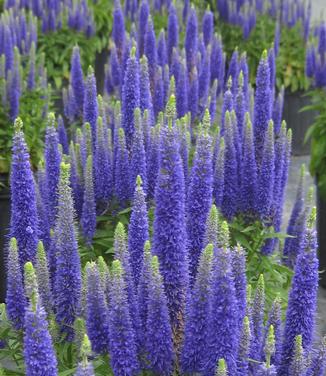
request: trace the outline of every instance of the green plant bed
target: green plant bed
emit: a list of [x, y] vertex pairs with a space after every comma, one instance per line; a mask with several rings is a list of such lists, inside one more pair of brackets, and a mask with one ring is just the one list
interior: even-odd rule
[[[43, 150], [43, 142], [47, 120], [46, 119], [46, 112], [51, 109], [51, 102], [48, 89], [36, 89], [32, 91], [27, 91], [20, 97], [20, 108], [19, 113], [24, 122], [24, 130], [27, 144], [30, 152], [32, 166], [35, 170], [42, 156]], [[8, 116], [8, 109], [0, 105], [0, 148], [1, 152], [0, 161], [0, 173], [8, 173], [10, 166], [12, 137], [14, 132], [13, 123]]]
[[[241, 53], [246, 51], [249, 66], [250, 76], [250, 82], [255, 85], [255, 80], [257, 69], [261, 55], [263, 49], [270, 49], [274, 41], [276, 24], [276, 20], [266, 15], [258, 15], [257, 22], [255, 27], [250, 34], [248, 39], [244, 39], [241, 27], [232, 25], [221, 21], [217, 22], [217, 30], [222, 37], [223, 47], [229, 61], [236, 47]], [[304, 39], [302, 35], [302, 25], [298, 22], [294, 27], [290, 28], [282, 24], [281, 31], [279, 53], [276, 60], [276, 82], [278, 89], [284, 88], [292, 92], [307, 90], [309, 86], [308, 81], [305, 76], [305, 52], [306, 48]]]
[[83, 66], [83, 70], [86, 71], [89, 65], [94, 66], [96, 54], [100, 52], [107, 47], [112, 28], [112, 17], [113, 3], [108, 0], [100, 0], [96, 2], [89, 1], [89, 7], [92, 8], [96, 32], [94, 36], [88, 38], [84, 32], [79, 32], [70, 28], [65, 24], [62, 29], [47, 33], [39, 33], [38, 48], [38, 54], [44, 54], [48, 77], [51, 83], [53, 83], [55, 88], [59, 89], [67, 84], [69, 78], [70, 68], [70, 63], [73, 47], [77, 44], [80, 48], [81, 59]]

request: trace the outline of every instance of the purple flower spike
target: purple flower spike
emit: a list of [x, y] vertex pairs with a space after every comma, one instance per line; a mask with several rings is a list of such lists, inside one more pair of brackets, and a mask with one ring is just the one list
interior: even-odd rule
[[3, 50], [5, 57], [5, 62], [6, 72], [7, 72], [13, 68], [14, 64], [14, 46], [12, 38], [12, 34], [10, 30], [9, 26], [6, 25], [4, 28], [4, 36], [3, 43], [4, 41]]
[[20, 63], [20, 56], [17, 48], [15, 46], [15, 56], [14, 65], [13, 70], [8, 73], [8, 92], [10, 109], [9, 110], [10, 119], [13, 121], [15, 120], [19, 113], [19, 102], [21, 94], [21, 79], [20, 70], [21, 72]]
[[279, 135], [281, 127], [283, 111], [284, 103], [284, 88], [283, 86], [274, 102], [273, 114], [273, 118], [275, 133], [277, 135]]
[[208, 46], [204, 54], [203, 59], [201, 66], [201, 71], [200, 69], [198, 80], [199, 78], [199, 84], [198, 91], [200, 108], [201, 114], [202, 114], [205, 107], [207, 107], [207, 101], [209, 92], [210, 80], [210, 56], [211, 50], [210, 46]]
[[189, 157], [189, 151], [191, 140], [191, 138], [189, 130], [189, 117], [190, 116], [186, 115], [182, 118], [177, 120], [176, 125], [178, 126], [179, 130], [180, 145], [179, 146], [179, 152], [182, 159], [185, 183], [188, 179]]
[[241, 186], [240, 207], [240, 211], [246, 216], [250, 218], [254, 217], [256, 200], [257, 188], [257, 170], [255, 154], [253, 132], [251, 121], [248, 113], [246, 113], [246, 125], [244, 133], [243, 148], [242, 164], [240, 172]]
[[324, 22], [320, 25], [319, 30], [319, 35], [318, 48], [318, 52], [321, 57], [322, 61], [323, 64], [324, 62], [325, 56], [324, 56], [326, 52], [326, 23]]
[[140, 108], [143, 114], [146, 109], [149, 111], [150, 117], [150, 122], [152, 126], [154, 123], [154, 112], [153, 106], [152, 95], [150, 89], [150, 84], [148, 68], [148, 61], [146, 56], [144, 55], [140, 60]]
[[186, 68], [184, 63], [180, 63], [179, 70], [178, 79], [176, 83], [176, 98], [177, 112], [177, 116], [178, 118], [182, 117], [187, 113], [188, 109], [188, 98], [187, 94], [188, 90], [187, 73]]
[[149, 14], [149, 7], [148, 0], [142, 0], [140, 7], [139, 13], [138, 34], [138, 51], [139, 57], [142, 57], [144, 53], [145, 34], [146, 32]]
[[66, 130], [63, 119], [62, 119], [61, 115], [59, 115], [58, 120], [58, 131], [57, 129], [59, 142], [61, 144], [62, 148], [64, 154], [68, 155], [69, 153], [69, 147], [68, 138]]
[[157, 177], [159, 169], [159, 126], [154, 127], [156, 128], [151, 128], [150, 133], [150, 145], [148, 153], [147, 166], [147, 194], [148, 199], [152, 199], [154, 196]]
[[194, 7], [191, 7], [190, 12], [187, 23], [186, 30], [185, 45], [187, 65], [188, 72], [191, 72], [194, 66], [196, 65], [197, 49], [198, 30], [197, 17], [196, 11]]
[[208, 133], [210, 125], [210, 117], [207, 109], [203, 121], [203, 125], [198, 136], [193, 165], [190, 176], [187, 197], [186, 217], [188, 246], [190, 267], [190, 275], [194, 278], [196, 273], [201, 251], [202, 251], [205, 232], [205, 225], [212, 202], [213, 173], [212, 168], [212, 155], [211, 151], [212, 147], [211, 138]]
[[236, 213], [238, 208], [239, 194], [238, 186], [237, 169], [238, 171], [236, 151], [234, 140], [234, 128], [231, 119], [231, 114], [227, 111], [225, 115], [225, 132], [224, 136], [225, 144], [224, 169], [224, 184], [222, 204], [221, 207], [223, 215], [228, 219], [232, 219]]
[[241, 329], [243, 321], [246, 311], [246, 288], [247, 284], [246, 275], [246, 255], [244, 250], [241, 246], [237, 246], [231, 251], [232, 259], [232, 270], [234, 278], [234, 282], [236, 293], [238, 310], [238, 314], [239, 330]]
[[137, 375], [139, 372], [139, 366], [137, 358], [135, 336], [133, 329], [127, 295], [126, 284], [124, 277], [124, 270], [119, 260], [114, 260], [112, 264], [112, 273], [110, 295], [109, 315], [110, 351], [110, 358], [112, 370], [116, 376], [124, 376], [127, 374], [131, 376]]
[[[263, 353], [262, 354], [263, 330], [264, 315], [265, 303], [265, 284], [263, 275], [260, 275], [252, 305], [252, 337], [250, 353], [250, 357], [258, 362], [261, 361]], [[258, 368], [256, 363], [252, 363], [251, 366], [253, 372], [255, 372]]]
[[307, 376], [323, 376], [325, 372], [326, 368], [326, 337], [324, 337], [316, 355], [313, 358], [310, 366], [309, 367], [307, 372]]
[[295, 337], [300, 333], [302, 337], [303, 348], [308, 352], [313, 340], [318, 288], [318, 260], [316, 256], [317, 243], [316, 240], [316, 234], [314, 226], [316, 215], [315, 207], [308, 221], [308, 227], [306, 235], [305, 247], [298, 256], [295, 269], [290, 292], [287, 311], [283, 338], [282, 357], [280, 372], [286, 376], [290, 374], [289, 365], [291, 359], [293, 355]]
[[267, 320], [265, 331], [265, 336], [264, 341], [262, 345], [265, 347], [268, 339], [268, 330], [272, 325], [274, 329], [275, 341], [275, 350], [271, 357], [271, 363], [278, 367], [280, 364], [282, 352], [282, 332], [283, 328], [282, 317], [282, 312], [281, 301], [278, 296], [274, 301]]
[[119, 95], [120, 93], [122, 76], [121, 71], [121, 67], [120, 62], [118, 58], [116, 46], [114, 45], [111, 50], [110, 63], [111, 75], [113, 87], [118, 88]]
[[151, 17], [149, 17], [149, 19], [147, 23], [147, 26], [145, 35], [145, 39], [144, 52], [148, 60], [148, 65], [151, 87], [151, 91], [153, 92], [155, 85], [155, 76], [157, 60], [156, 39], [155, 35], [154, 26]]
[[161, 67], [163, 71], [164, 67], [168, 62], [167, 48], [165, 34], [164, 29], [162, 29], [159, 35], [157, 47], [157, 62]]
[[96, 201], [107, 203], [113, 194], [113, 172], [111, 156], [111, 147], [107, 138], [105, 132], [103, 121], [99, 116], [97, 124], [97, 137], [96, 160], [96, 177], [95, 175], [96, 183], [95, 185], [96, 189]]
[[93, 160], [90, 154], [87, 159], [86, 167], [84, 177], [85, 186], [83, 204], [81, 220], [81, 225], [84, 238], [87, 246], [91, 246], [93, 237], [95, 233], [96, 227], [96, 209], [94, 189], [93, 170]]
[[73, 336], [73, 324], [80, 307], [81, 289], [81, 268], [78, 250], [77, 237], [74, 216], [74, 208], [72, 196], [72, 191], [70, 187], [70, 165], [61, 162], [60, 173], [60, 179], [58, 189], [58, 209], [54, 232], [54, 244], [56, 255], [54, 301], [55, 305], [56, 319], [61, 331], [66, 334], [67, 340], [72, 340]]
[[169, 13], [167, 31], [167, 54], [169, 66], [171, 64], [172, 58], [173, 49], [178, 47], [179, 30], [178, 19], [177, 13], [174, 5], [171, 1], [169, 8]]
[[33, 176], [31, 170], [30, 159], [22, 130], [23, 124], [21, 119], [17, 118], [15, 122], [15, 131], [13, 139], [10, 183], [11, 189], [11, 211], [10, 236], [16, 238], [19, 252], [19, 259], [21, 267], [28, 261], [35, 261], [38, 239], [38, 224], [36, 200], [35, 188]]
[[131, 216], [130, 221], [128, 235], [128, 247], [130, 255], [130, 262], [134, 280], [136, 289], [138, 286], [142, 270], [143, 268], [143, 260], [144, 256], [143, 254], [144, 246], [146, 241], [149, 237], [149, 228], [145, 195], [142, 186], [142, 181], [139, 175], [137, 178], [137, 183], [133, 203], [133, 207]]
[[213, 196], [215, 201], [215, 205], [219, 208], [221, 208], [222, 203], [223, 199], [224, 185], [224, 175], [225, 153], [225, 149], [224, 138], [222, 137], [219, 141], [218, 151], [215, 163], [214, 177], [213, 190]]
[[80, 59], [79, 46], [74, 46], [71, 61], [71, 65], [70, 82], [72, 87], [75, 100], [78, 114], [80, 117], [83, 113], [84, 103], [84, 92], [85, 94], [84, 80], [82, 68]]
[[215, 371], [216, 363], [217, 359], [225, 358], [230, 375], [236, 375], [236, 364], [238, 345], [238, 336], [239, 332], [238, 323], [238, 318], [236, 293], [234, 285], [231, 267], [231, 255], [229, 250], [225, 248], [221, 248], [216, 250], [213, 261], [213, 273], [210, 288], [211, 292], [210, 297], [211, 312], [207, 318], [208, 322], [208, 331], [204, 365], [204, 374], [208, 376], [213, 376]]
[[157, 256], [153, 256], [151, 261], [149, 277], [148, 291], [146, 333], [146, 342], [147, 358], [149, 362], [149, 368], [156, 374], [164, 376], [170, 375], [173, 370], [173, 364], [174, 358], [172, 332], [170, 322], [166, 296], [164, 290], [163, 279], [159, 270], [159, 264]]
[[139, 64], [136, 58], [136, 50], [133, 46], [128, 60], [124, 77], [124, 82], [122, 90], [122, 126], [125, 132], [127, 148], [130, 150], [135, 127], [134, 126], [134, 112], [136, 108], [140, 106], [140, 93], [139, 70]]
[[199, 99], [198, 92], [199, 88], [198, 87], [198, 78], [197, 69], [195, 66], [191, 74], [191, 81], [189, 82], [188, 103], [188, 110], [190, 111], [191, 115], [191, 123], [194, 124], [196, 118], [198, 113], [198, 103]]
[[87, 334], [85, 334], [84, 337], [81, 347], [80, 355], [82, 359], [79, 363], [76, 371], [75, 376], [95, 376], [94, 368], [92, 364], [92, 363], [89, 362], [88, 358], [91, 353], [91, 345], [89, 340]]
[[304, 348], [303, 349], [302, 342], [302, 335], [298, 335], [295, 337], [293, 355], [291, 361], [289, 369], [291, 376], [300, 376], [305, 373], [307, 366], [307, 361]]
[[81, 158], [80, 151], [80, 145], [78, 144], [74, 145], [72, 141], [71, 141], [69, 149], [69, 154], [71, 166], [71, 185], [73, 192], [74, 205], [78, 218], [82, 217], [81, 216], [83, 203], [83, 184], [82, 182], [83, 178]]
[[50, 229], [51, 227], [52, 229], [55, 221], [58, 202], [57, 192], [60, 173], [61, 154], [59, 150], [59, 141], [57, 131], [55, 128], [55, 116], [52, 112], [48, 116], [47, 126], [45, 140], [45, 150], [44, 154], [45, 158], [45, 172], [46, 184], [47, 196], [46, 198]]
[[306, 73], [307, 77], [312, 78], [314, 75], [316, 67], [316, 58], [315, 47], [311, 45], [310, 45], [307, 50], [306, 55]]
[[96, 81], [93, 69], [89, 66], [85, 86], [84, 102], [83, 113], [83, 119], [84, 123], [88, 122], [90, 124], [92, 133], [92, 146], [94, 152], [96, 149], [96, 136], [97, 132], [96, 129], [98, 114], [97, 90], [96, 85]]
[[[180, 321], [183, 315], [188, 281], [187, 282], [188, 270], [185, 243], [186, 234], [185, 223], [185, 210], [184, 206], [185, 194], [183, 168], [181, 159], [178, 148], [177, 138], [171, 123], [173, 118], [169, 117], [169, 126], [164, 126], [161, 130], [160, 153], [160, 167], [156, 185], [155, 196], [156, 205], [155, 210], [153, 245], [154, 254], [158, 256], [160, 263], [160, 268], [164, 281], [170, 315], [173, 328], [179, 328], [181, 324]], [[171, 95], [168, 105], [173, 107], [174, 97]]]
[[249, 371], [249, 364], [248, 360], [250, 355], [250, 346], [251, 336], [250, 321], [248, 317], [249, 316], [245, 316], [243, 322], [240, 337], [239, 344], [238, 361], [238, 365], [237, 369], [238, 371], [238, 375], [242, 375], [247, 376]]
[[203, 35], [205, 46], [207, 46], [211, 41], [214, 29], [214, 17], [212, 12], [208, 9], [205, 12], [202, 22]]
[[186, 313], [184, 341], [181, 354], [181, 364], [182, 372], [189, 374], [202, 371], [207, 350], [208, 323], [209, 309], [210, 286], [212, 274], [213, 244], [208, 244], [200, 257], [196, 279], [189, 301]]
[[108, 353], [109, 341], [108, 314], [103, 287], [101, 283], [99, 271], [95, 263], [90, 263], [86, 265], [87, 285], [86, 302], [87, 300], [86, 317], [86, 324], [87, 332], [91, 342], [93, 351], [98, 354], [104, 353]]
[[228, 86], [227, 90], [225, 91], [223, 101], [221, 115], [221, 122], [222, 124], [221, 131], [222, 135], [224, 133], [225, 119], [225, 115], [227, 111], [230, 112], [234, 109], [234, 97], [231, 91], [232, 83], [232, 77], [229, 77], [227, 86]]
[[6, 310], [8, 318], [15, 329], [18, 330], [23, 329], [24, 325], [24, 319], [26, 303], [21, 269], [19, 261], [19, 257], [18, 253], [17, 242], [15, 238], [11, 238], [9, 245], [9, 249], [7, 265], [8, 274], [7, 275], [7, 282], [6, 305]]
[[137, 295], [137, 301], [139, 309], [140, 327], [140, 348], [141, 356], [146, 350], [146, 331], [148, 308], [147, 304], [148, 300], [148, 291], [150, 276], [151, 260], [152, 256], [151, 251], [151, 243], [147, 240], [144, 245], [143, 254], [143, 261], [141, 273], [138, 286]]
[[132, 324], [135, 335], [135, 341], [138, 348], [140, 341], [140, 321], [139, 312], [137, 304], [136, 290], [134, 280], [130, 263], [130, 256], [129, 251], [127, 245], [127, 239], [125, 231], [123, 224], [119, 222], [116, 228], [114, 235], [114, 243], [115, 259], [120, 261], [124, 270], [124, 277], [126, 284], [127, 294], [129, 307], [132, 320]]
[[270, 83], [271, 87], [272, 97], [274, 96], [273, 94], [275, 90], [276, 80], [276, 67], [275, 54], [273, 46], [269, 49], [268, 54], [268, 59], [270, 70]]
[[135, 130], [132, 143], [131, 154], [130, 170], [131, 188], [132, 192], [134, 192], [136, 185], [136, 179], [138, 175], [141, 177], [143, 183], [144, 191], [147, 192], [147, 180], [146, 161], [146, 157], [144, 143], [144, 136], [142, 126], [142, 121], [140, 108], [136, 108], [134, 113], [135, 123]]
[[131, 191], [130, 172], [128, 150], [127, 152], [126, 145], [125, 135], [122, 128], [119, 128], [118, 133], [118, 140], [116, 148], [115, 170], [114, 174], [115, 194], [121, 206], [124, 206], [131, 197]]
[[48, 328], [48, 324], [46, 320], [46, 314], [39, 301], [34, 301], [27, 310], [25, 316], [24, 348], [24, 357], [27, 376], [54, 376], [58, 375], [57, 366], [57, 361], [51, 337]]
[[274, 44], [274, 48], [275, 56], [278, 56], [279, 52], [280, 40], [280, 26], [279, 22], [277, 22], [275, 27]]
[[271, 96], [272, 94], [270, 86], [270, 69], [267, 55], [267, 51], [265, 50], [260, 61], [257, 74], [256, 83], [255, 101], [254, 108], [254, 133], [255, 137], [256, 157], [259, 166], [260, 165], [263, 157], [264, 142], [266, 134], [266, 131], [268, 127], [268, 123], [272, 117], [272, 100]]
[[265, 138], [260, 170], [258, 176], [258, 180], [257, 195], [256, 200], [257, 210], [262, 220], [266, 220], [268, 224], [273, 197], [273, 192], [275, 172], [275, 164], [274, 141], [274, 125], [272, 119], [269, 123], [264, 140]]
[[[302, 216], [304, 209], [305, 202], [304, 193], [305, 169], [305, 165], [302, 165], [301, 170], [300, 177], [297, 189], [296, 195], [296, 199], [292, 210], [287, 229], [287, 235], [294, 236], [302, 238], [302, 224], [305, 225], [305, 220]], [[286, 238], [284, 244], [283, 255], [285, 258], [284, 262], [289, 266], [294, 265], [294, 260], [290, 260], [295, 256], [296, 257], [298, 253], [297, 246], [299, 243], [292, 238]]]
[[125, 28], [124, 17], [123, 12], [121, 8], [120, 0], [115, 0], [114, 3], [113, 23], [112, 34], [116, 47], [118, 51], [118, 55], [121, 63], [122, 60], [122, 56], [125, 45]]
[[51, 313], [53, 304], [52, 294], [51, 290], [50, 281], [50, 276], [48, 266], [48, 261], [46, 253], [42, 242], [40, 241], [38, 245], [37, 253], [36, 268], [37, 282], [39, 287], [38, 288], [42, 303], [43, 306], [48, 315]]
[[211, 208], [208, 216], [206, 221], [206, 225], [204, 243], [203, 243], [205, 247], [209, 244], [211, 244], [216, 248], [218, 244], [219, 221], [219, 217], [216, 205], [213, 204]]
[[239, 67], [239, 56], [238, 51], [239, 50], [235, 49], [232, 55], [230, 62], [228, 71], [227, 78], [231, 77], [232, 78], [232, 82], [231, 91], [234, 96], [236, 96], [238, 88]]
[[153, 100], [154, 112], [156, 119], [160, 111], [161, 113], [164, 109], [164, 86], [162, 74], [162, 70], [160, 66], [158, 66], [156, 70], [155, 83], [155, 91], [153, 96]]

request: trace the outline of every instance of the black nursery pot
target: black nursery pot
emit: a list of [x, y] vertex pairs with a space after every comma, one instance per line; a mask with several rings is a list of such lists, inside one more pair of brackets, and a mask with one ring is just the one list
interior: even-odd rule
[[326, 289], [326, 199], [322, 197], [319, 193], [317, 188], [317, 222], [318, 244], [319, 264], [319, 268], [322, 272], [320, 275], [320, 285]]
[[315, 111], [311, 111], [299, 112], [302, 108], [310, 104], [310, 97], [304, 96], [304, 92], [299, 91], [293, 93], [286, 91], [284, 99], [284, 105], [283, 118], [286, 122], [288, 127], [292, 129], [292, 154], [296, 156], [309, 155], [310, 153], [310, 141], [304, 143], [305, 135], [308, 129], [313, 122], [315, 115]]
[[95, 68], [95, 73], [98, 93], [102, 95], [104, 91], [105, 73], [105, 64], [107, 63], [108, 59], [108, 49], [104, 48], [101, 52], [96, 53]]
[[0, 186], [0, 302], [5, 302], [6, 282], [6, 248], [8, 241], [8, 232], [10, 220], [10, 210], [11, 206], [10, 197], [10, 191], [8, 187], [8, 175], [4, 174], [0, 174], [0, 183], [6, 187], [2, 188]]

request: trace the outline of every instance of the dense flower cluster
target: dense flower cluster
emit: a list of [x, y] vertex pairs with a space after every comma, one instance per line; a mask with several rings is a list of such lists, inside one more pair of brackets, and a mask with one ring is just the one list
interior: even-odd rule
[[221, 19], [231, 24], [240, 26], [242, 29], [244, 38], [247, 38], [254, 27], [255, 27], [257, 15], [266, 14], [274, 18], [278, 18], [281, 22], [289, 27], [294, 27], [298, 22], [302, 22], [304, 32], [303, 30], [305, 41], [308, 37], [311, 18], [311, 1], [307, 2], [300, 0], [270, 0], [269, 2], [265, 2], [262, 0], [256, 0], [255, 2], [248, 0], [220, 0], [216, 2]]
[[[36, 62], [36, 52], [38, 32], [37, 31], [37, 19], [30, 13], [24, 11], [10, 9], [1, 14], [0, 21], [0, 94], [1, 104], [12, 121], [19, 115], [20, 99], [24, 94], [37, 89], [45, 92], [48, 85], [46, 71], [44, 68], [44, 61]], [[28, 65], [21, 61], [27, 59]]]
[[17, 11], [26, 9], [31, 11], [33, 15], [41, 21], [41, 28], [43, 33], [51, 32], [63, 28], [66, 24], [69, 28], [74, 29], [79, 32], [84, 32], [88, 37], [94, 34], [95, 28], [91, 9], [85, 0], [70, 1], [68, 0], [56, 0], [52, 1], [38, 0], [25, 0], [21, 1], [11, 0], [4, 0], [4, 7], [9, 10], [13, 9]]
[[326, 24], [324, 20], [316, 28], [315, 32], [317, 36], [317, 46], [310, 44], [307, 49], [306, 56], [306, 74], [308, 77], [313, 79], [313, 84], [318, 88], [324, 88], [326, 85], [326, 31]]
[[[156, 37], [147, 1], [143, 0], [138, 15], [133, 1], [125, 1], [125, 12], [138, 26], [127, 33], [121, 3], [115, 0], [111, 53], [106, 73], [106, 96], [98, 95], [92, 67], [84, 78], [78, 48], [73, 49], [70, 83], [65, 95], [65, 113], [68, 124], [77, 119], [83, 123], [77, 130], [71, 128], [68, 136], [62, 119], [49, 114], [44, 154], [45, 166], [33, 177], [20, 118], [16, 120], [11, 174], [12, 206], [11, 237], [8, 261], [7, 313], [13, 328], [24, 331], [24, 357], [27, 375], [57, 375], [58, 367], [51, 339], [53, 333], [64, 342], [75, 342], [80, 354], [75, 375], [94, 375], [97, 362], [90, 363], [90, 358], [109, 354], [110, 368], [115, 376], [133, 376], [145, 371], [155, 375], [200, 374], [205, 376], [232, 375], [322, 376], [326, 365], [325, 342], [316, 353], [313, 346], [318, 283], [318, 263], [316, 255], [315, 212], [309, 199], [305, 202], [301, 179], [288, 230], [297, 237], [288, 239], [283, 250], [275, 238], [267, 238], [260, 252], [270, 256], [276, 249], [283, 253], [283, 262], [294, 269], [284, 329], [281, 322], [281, 301], [278, 297], [270, 308], [267, 304], [263, 274], [252, 294], [246, 275], [246, 249], [231, 241], [229, 224], [238, 219], [249, 225], [258, 222], [265, 228], [273, 227], [279, 233], [282, 222], [282, 211], [291, 151], [291, 133], [282, 122], [282, 93], [275, 93], [275, 69], [274, 48], [263, 52], [258, 69], [255, 90], [249, 85], [247, 57], [234, 52], [226, 73], [226, 63], [220, 38], [213, 33], [213, 16], [207, 11], [199, 23], [196, 8], [185, 5], [186, 25], [180, 25], [176, 7], [171, 1], [167, 31]], [[113, 216], [116, 209], [126, 209], [131, 202], [129, 226], [121, 222], [116, 225], [113, 242], [114, 257], [108, 262], [92, 253], [96, 229], [96, 214], [106, 212]], [[84, 267], [78, 244], [79, 232], [93, 260]], [[179, 30], [186, 26], [185, 50], [180, 49]], [[57, 331], [51, 331], [47, 325], [55, 320]], [[221, 111], [217, 112], [218, 100], [222, 102]]]

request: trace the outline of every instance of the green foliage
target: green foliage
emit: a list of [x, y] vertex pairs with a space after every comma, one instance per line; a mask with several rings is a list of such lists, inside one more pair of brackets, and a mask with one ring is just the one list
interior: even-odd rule
[[38, 54], [45, 53], [45, 62], [49, 81], [54, 84], [56, 88], [60, 89], [62, 85], [68, 81], [70, 70], [70, 61], [73, 48], [76, 44], [80, 47], [81, 59], [85, 72], [89, 65], [94, 65], [96, 51], [101, 47], [101, 42], [95, 37], [87, 38], [85, 34], [66, 28], [49, 33], [39, 35], [38, 46]]
[[[120, 211], [116, 202], [115, 202], [101, 215], [97, 217], [97, 229], [91, 247], [87, 247], [84, 243], [82, 237], [80, 237], [79, 253], [81, 257], [82, 265], [84, 265], [89, 261], [96, 261], [99, 256], [102, 256], [109, 265], [112, 261], [114, 256], [114, 233], [117, 225], [120, 221], [124, 226], [127, 233], [132, 208], [130, 207]], [[152, 226], [154, 214], [154, 207], [150, 207], [149, 210], [150, 237], [152, 236], [153, 226]]]
[[[42, 157], [43, 143], [46, 125], [46, 111], [49, 105], [51, 108], [50, 97], [49, 98], [50, 93], [49, 89], [36, 89], [32, 91], [24, 91], [20, 99], [20, 105], [19, 114], [24, 124], [23, 129], [28, 147], [30, 152], [32, 167], [35, 169]], [[0, 106], [0, 173], [7, 173], [9, 170], [11, 158], [11, 151], [12, 139], [14, 131], [13, 127], [13, 123], [8, 116], [9, 109], [2, 106]]]
[[23, 375], [25, 374], [24, 370], [22, 348], [23, 336], [22, 332], [18, 332], [12, 329], [12, 327], [6, 316], [5, 304], [0, 304], [0, 340], [4, 342], [5, 346], [1, 348], [0, 355], [0, 363], [5, 372], [6, 375]]
[[112, 27], [113, 2], [109, 0], [98, 0], [96, 3], [90, 0], [88, 5], [92, 9], [96, 31], [95, 35], [88, 39], [84, 32], [79, 32], [70, 28], [65, 24], [62, 29], [47, 33], [40, 33], [38, 41], [38, 54], [44, 53], [48, 77], [51, 83], [58, 89], [62, 87], [69, 79], [70, 65], [70, 61], [73, 47], [77, 44], [80, 48], [81, 60], [85, 72], [90, 64], [94, 67], [96, 54], [102, 51], [107, 46]]
[[[229, 24], [219, 21], [217, 24], [217, 28], [223, 39], [223, 46], [229, 60], [235, 48], [238, 47], [239, 52], [241, 53], [246, 51], [250, 70], [250, 82], [254, 84], [257, 70], [262, 51], [271, 48], [274, 38], [276, 21], [267, 15], [258, 15], [257, 22], [248, 39], [244, 39], [241, 27]], [[292, 28], [282, 25], [281, 32], [279, 55], [276, 60], [277, 75], [277, 87], [280, 88], [283, 86], [293, 92], [300, 90], [305, 90], [309, 87], [305, 74], [305, 43], [302, 34], [302, 25], [299, 23]]]
[[[0, 350], [0, 364], [3, 369], [6, 376], [10, 376], [25, 375], [25, 368], [23, 354], [23, 332], [14, 330], [6, 317], [5, 304], [0, 304], [0, 340], [4, 341], [5, 346]], [[79, 358], [76, 344], [73, 342], [67, 342], [62, 338], [54, 339], [54, 347], [55, 347], [58, 364], [59, 376], [67, 376], [74, 375]], [[108, 356], [97, 356], [93, 361], [93, 365], [97, 376], [112, 376], [113, 374], [110, 368]], [[51, 328], [51, 321], [49, 326]]]
[[269, 308], [277, 296], [280, 296], [285, 308], [287, 304], [289, 290], [293, 273], [289, 268], [281, 264], [281, 258], [279, 252], [274, 252], [273, 255], [268, 256], [261, 254], [261, 249], [267, 239], [274, 238], [278, 239], [281, 243], [287, 235], [280, 233], [275, 233], [272, 227], [265, 227], [261, 222], [257, 222], [247, 225], [242, 219], [238, 218], [233, 223], [229, 224], [230, 232], [231, 244], [240, 244], [246, 250], [247, 256], [247, 279], [249, 284], [255, 289], [260, 275], [264, 274], [266, 299]]
[[306, 46], [302, 34], [302, 28], [301, 23], [297, 23], [294, 27], [290, 28], [283, 26], [281, 33], [281, 42], [279, 55], [277, 59], [277, 85], [280, 89], [282, 85], [287, 88], [292, 92], [308, 89], [309, 85], [308, 81], [305, 75], [305, 64]]
[[80, 239], [80, 253], [83, 266], [89, 261], [95, 261], [99, 256], [103, 256], [107, 263], [112, 262], [114, 253], [114, 233], [117, 225], [120, 221], [124, 225], [127, 230], [131, 212], [131, 208], [129, 207], [121, 211], [119, 211], [116, 203], [113, 203], [104, 214], [97, 216], [97, 229], [91, 247], [88, 247], [84, 244], [82, 239]]
[[321, 196], [326, 200], [326, 94], [325, 89], [315, 89], [306, 94], [311, 98], [312, 104], [303, 108], [302, 111], [314, 111], [318, 114], [314, 117], [314, 121], [311, 125], [306, 135], [306, 141], [311, 138], [311, 151], [310, 172], [316, 179], [318, 183], [318, 189]]
[[100, 52], [102, 49], [107, 47], [112, 28], [113, 14], [114, 2], [110, 0], [96, 0], [98, 1], [89, 0], [88, 5], [93, 10], [94, 22], [96, 26], [96, 34], [97, 52]]
[[222, 37], [224, 51], [226, 52], [228, 60], [230, 59], [235, 48], [237, 47], [240, 53], [247, 52], [248, 63], [250, 72], [250, 80], [254, 85], [256, 73], [261, 55], [263, 50], [270, 48], [274, 40], [275, 26], [275, 20], [265, 15], [258, 16], [256, 25], [247, 39], [243, 39], [242, 27], [236, 26], [222, 22], [216, 23], [220, 29], [219, 31]]

